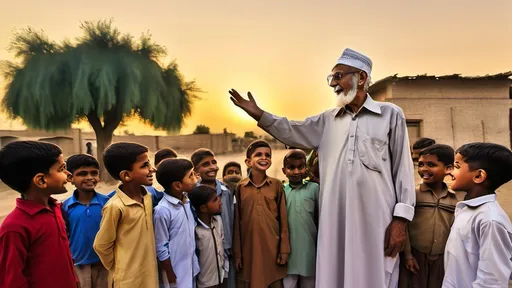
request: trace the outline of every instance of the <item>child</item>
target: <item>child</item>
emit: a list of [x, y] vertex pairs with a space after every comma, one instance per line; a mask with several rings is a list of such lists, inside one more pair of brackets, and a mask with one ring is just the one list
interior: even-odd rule
[[113, 178], [122, 182], [114, 195], [103, 208], [103, 217], [96, 237], [93, 246], [101, 261], [112, 277], [113, 287], [158, 287], [157, 265], [155, 255], [155, 247], [152, 217], [153, 213], [151, 198], [151, 194], [146, 191], [143, 185], [147, 186], [152, 185], [154, 169], [150, 163], [148, 156], [148, 148], [136, 143], [119, 142], [112, 144], [104, 151], [103, 158], [106, 169]]
[[64, 201], [62, 207], [62, 213], [67, 225], [67, 230], [76, 273], [79, 280], [81, 288], [97, 287], [106, 288], [108, 285], [108, 271], [105, 269], [98, 256], [93, 249], [93, 242], [99, 230], [102, 214], [102, 209], [109, 199], [107, 196], [95, 192], [95, 188], [99, 180], [99, 164], [97, 160], [90, 155], [84, 154], [77, 154], [70, 157], [66, 160], [67, 170], [72, 174], [68, 179], [76, 188], [72, 196]]
[[0, 227], [0, 287], [40, 287], [44, 288], [57, 287], [67, 288], [78, 287], [79, 284], [75, 274], [64, 221], [61, 214], [60, 205], [51, 195], [65, 193], [69, 173], [66, 168], [61, 149], [54, 144], [32, 141], [16, 141], [8, 144], [0, 150], [0, 179], [11, 188], [21, 193], [21, 198], [16, 199], [16, 207], [5, 219]]
[[285, 195], [281, 181], [267, 176], [266, 171], [271, 165], [271, 149], [269, 144], [262, 140], [256, 140], [247, 147], [245, 164], [252, 169], [249, 177], [244, 179], [238, 184], [236, 192], [234, 237], [234, 246], [235, 266], [239, 273], [237, 281], [237, 287], [281, 287], [283, 278], [287, 275], [286, 265], [290, 251], [290, 246], [288, 232], [288, 221], [286, 211]]
[[194, 165], [194, 171], [199, 174], [200, 179], [196, 185], [204, 185], [212, 188], [216, 190], [223, 203], [224, 207], [221, 213], [221, 218], [223, 223], [224, 235], [223, 245], [226, 258], [232, 258], [231, 248], [232, 248], [234, 208], [234, 196], [228, 187], [218, 180], [216, 179], [219, 168], [214, 154], [211, 150], [205, 149], [198, 149], [191, 155], [191, 160]]
[[223, 232], [222, 221], [220, 217], [222, 204], [220, 197], [217, 196], [215, 189], [204, 185], [200, 185], [192, 189], [189, 195], [191, 203], [195, 210], [197, 215], [197, 225], [195, 229], [196, 241], [200, 271], [197, 277], [197, 288], [207, 287], [212, 288], [220, 288], [224, 280], [225, 268], [225, 260], [223, 250], [223, 240], [224, 236]]
[[293, 288], [300, 287], [302, 288], [315, 287], [315, 273], [316, 255], [318, 212], [319, 184], [302, 180], [307, 176], [306, 159], [306, 155], [304, 151], [300, 150], [292, 150], [284, 157], [282, 170], [290, 182], [284, 186], [290, 237], [291, 251], [288, 263], [288, 276], [283, 280], [284, 288]]
[[233, 191], [235, 190], [236, 186], [242, 179], [242, 170], [241, 166], [238, 162], [232, 161], [231, 161], [224, 165], [222, 175], [224, 184], [228, 186], [232, 192]]
[[[177, 153], [172, 149], [168, 148], [164, 148], [156, 152], [154, 157], [155, 167], [157, 168], [160, 162], [166, 159], [178, 158], [177, 157]], [[148, 186], [145, 186], [146, 190], [151, 194], [153, 208], [155, 208], [159, 201], [163, 198], [164, 194], [163, 192], [159, 191], [152, 185]], [[109, 198], [113, 197], [114, 194], [115, 196], [116, 190], [115, 190], [108, 194]]]
[[435, 140], [430, 138], [421, 138], [416, 141], [415, 142], [412, 147], [412, 154], [413, 162], [417, 162], [419, 158], [419, 153], [424, 149], [435, 144], [436, 144]]
[[185, 192], [191, 191], [196, 186], [197, 180], [192, 164], [189, 160], [183, 159], [166, 159], [160, 164], [157, 173], [157, 180], [165, 188], [165, 195], [155, 209], [154, 216], [157, 257], [160, 263], [162, 279], [162, 287], [169, 287], [173, 286], [181, 288], [195, 288], [195, 277], [199, 271], [198, 259], [195, 253], [196, 249], [194, 231], [196, 223], [191, 210], [190, 203]]
[[453, 190], [467, 191], [465, 201], [459, 202], [456, 207], [455, 218], [446, 246], [444, 259], [445, 263], [445, 276], [442, 287], [508, 287], [508, 283], [512, 270], [512, 225], [507, 215], [496, 200], [495, 190], [512, 179], [512, 151], [503, 146], [490, 143], [472, 143], [461, 146], [456, 152], [453, 175], [454, 180], [451, 186]]
[[418, 168], [418, 173], [423, 182], [416, 189], [416, 202], [414, 219], [408, 224], [408, 233], [402, 258], [400, 287], [428, 287], [441, 287], [444, 275], [443, 260], [443, 255], [446, 243], [454, 218], [455, 204], [463, 199], [463, 193], [451, 191], [444, 182], [445, 177], [453, 171], [454, 149], [447, 145], [435, 144], [424, 149], [419, 153]]

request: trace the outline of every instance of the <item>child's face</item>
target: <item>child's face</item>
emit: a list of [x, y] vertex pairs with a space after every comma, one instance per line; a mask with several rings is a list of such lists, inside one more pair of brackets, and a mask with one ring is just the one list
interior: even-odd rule
[[69, 181], [79, 190], [85, 192], [93, 192], [97, 184], [100, 180], [99, 175], [99, 170], [95, 167], [91, 166], [87, 167], [83, 166], [74, 171], [74, 173], [69, 177]]
[[180, 183], [179, 188], [180, 192], [188, 192], [192, 190], [196, 185], [198, 181], [198, 179], [197, 175], [194, 170], [195, 169], [190, 169], [185, 175], [185, 176]]
[[439, 161], [436, 155], [423, 155], [419, 157], [418, 164], [418, 173], [422, 179], [423, 183], [429, 184], [434, 183], [439, 183], [444, 181], [445, 176], [449, 174], [453, 170], [453, 166], [445, 166], [443, 162]]
[[206, 181], [211, 182], [216, 180], [216, 177], [219, 169], [215, 157], [211, 156], [208, 156], [201, 160], [197, 166], [196, 165], [195, 169], [202, 181]]
[[478, 175], [478, 170], [472, 171], [471, 170], [468, 164], [464, 161], [464, 157], [458, 153], [455, 156], [454, 169], [452, 174], [455, 179], [452, 183], [451, 189], [459, 191], [469, 191], [475, 186], [474, 177]]
[[300, 184], [305, 176], [307, 172], [305, 159], [287, 159], [285, 167], [282, 168], [283, 173], [285, 174], [291, 184]]
[[250, 159], [246, 159], [245, 161], [247, 166], [253, 170], [265, 171], [270, 167], [272, 163], [271, 156], [271, 149], [267, 147], [258, 147], [252, 154]]
[[205, 206], [205, 210], [207, 211], [202, 211], [209, 215], [213, 215], [213, 216], [217, 215], [221, 215], [222, 206], [222, 202], [220, 197], [217, 196], [219, 195], [215, 195], [215, 196], [211, 198]]
[[241, 174], [241, 170], [237, 167], [235, 166], [231, 166], [226, 169], [226, 172], [223, 178], [223, 179], [225, 182], [234, 183], [238, 183], [242, 178]]
[[149, 159], [147, 152], [137, 156], [135, 163], [133, 163], [132, 168], [130, 172], [130, 178], [135, 184], [149, 186], [153, 184], [153, 175], [156, 170], [152, 166]]
[[43, 176], [44, 181], [41, 181], [44, 186], [42, 188], [48, 189], [49, 194], [61, 194], [67, 192], [66, 185], [68, 182], [68, 177], [70, 174], [66, 169], [66, 165], [63, 158], [62, 153], [58, 158], [56, 163], [53, 164], [49, 170], [49, 172]]

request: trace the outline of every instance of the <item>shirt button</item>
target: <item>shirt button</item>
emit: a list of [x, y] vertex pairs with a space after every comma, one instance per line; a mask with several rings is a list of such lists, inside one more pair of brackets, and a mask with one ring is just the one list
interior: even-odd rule
[[353, 138], [354, 136], [355, 135], [350, 135], [350, 138]]

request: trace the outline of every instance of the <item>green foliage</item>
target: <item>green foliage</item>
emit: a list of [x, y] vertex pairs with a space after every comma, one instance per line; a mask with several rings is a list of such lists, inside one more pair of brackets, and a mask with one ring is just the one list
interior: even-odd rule
[[193, 133], [194, 134], [210, 134], [210, 128], [205, 125], [199, 124], [201, 125], [197, 125]]
[[15, 34], [9, 50], [18, 59], [18, 63], [5, 61], [2, 66], [7, 83], [6, 92], [2, 101], [3, 106], [13, 118], [21, 118], [28, 127], [49, 130], [67, 128], [78, 119], [88, 119], [96, 132], [101, 129], [111, 133], [128, 116], [137, 116], [158, 129], [177, 130], [181, 128], [185, 117], [191, 115], [191, 106], [200, 91], [193, 82], [185, 82], [175, 62], [163, 66], [157, 61], [166, 55], [165, 48], [153, 42], [150, 34], [143, 34], [138, 41], [128, 34], [123, 34], [112, 25], [112, 21], [105, 20], [96, 22], [83, 22], [80, 27], [84, 33], [73, 42], [65, 39], [61, 44], [48, 40], [44, 33], [30, 28], [18, 30]]
[[253, 131], [246, 131], [244, 134], [244, 138], [252, 139], [256, 139], [258, 138]]

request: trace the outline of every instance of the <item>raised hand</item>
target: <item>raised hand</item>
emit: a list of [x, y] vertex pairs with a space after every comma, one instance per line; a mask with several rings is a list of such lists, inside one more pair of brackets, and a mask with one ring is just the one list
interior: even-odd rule
[[260, 108], [258, 106], [251, 93], [249, 91], [248, 94], [248, 100], [244, 99], [236, 90], [232, 89], [229, 92], [231, 101], [237, 106], [244, 110], [245, 112], [257, 121], [259, 121], [262, 116], [264, 111]]

